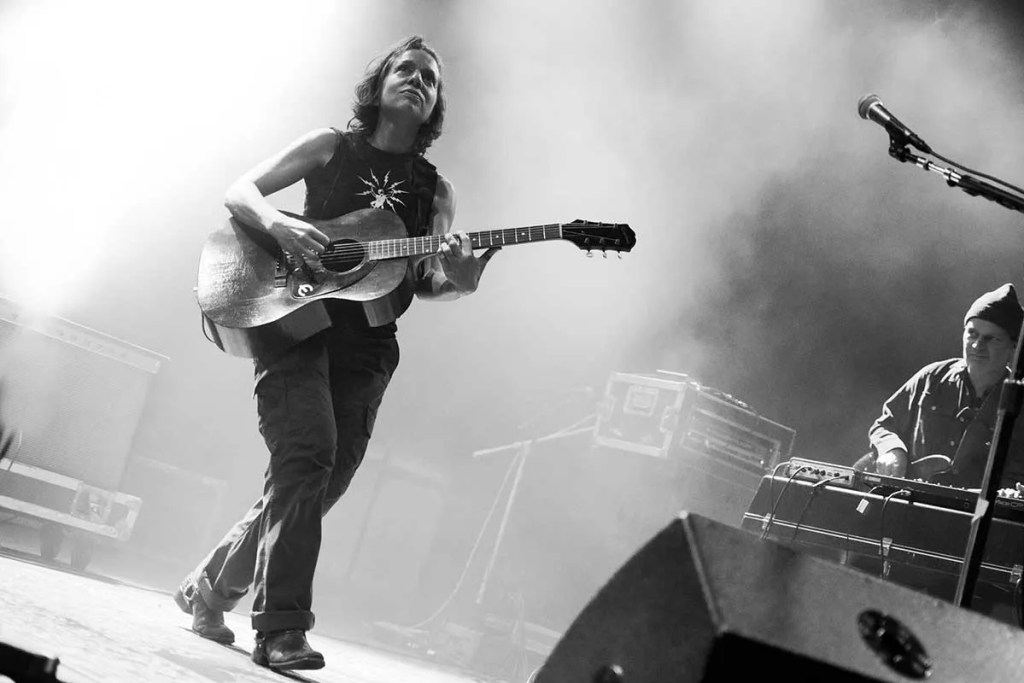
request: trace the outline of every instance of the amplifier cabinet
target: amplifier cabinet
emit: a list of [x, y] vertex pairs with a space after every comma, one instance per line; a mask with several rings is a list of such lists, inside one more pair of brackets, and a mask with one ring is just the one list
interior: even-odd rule
[[604, 396], [600, 402], [595, 429], [595, 442], [604, 446], [661, 458], [667, 458], [678, 426], [687, 387], [684, 383], [653, 376], [618, 373], [612, 373], [607, 384]]
[[62, 318], [35, 314], [0, 296], [0, 387], [3, 393], [0, 418], [6, 429], [19, 431], [23, 438], [16, 461], [108, 490], [118, 490], [151, 383], [166, 357]]
[[596, 444], [661, 458], [685, 457], [689, 454], [705, 456], [726, 465], [760, 475], [790, 457], [795, 437], [795, 430], [756, 414], [749, 406], [726, 394], [672, 374], [647, 375], [612, 372], [599, 408], [594, 437]]

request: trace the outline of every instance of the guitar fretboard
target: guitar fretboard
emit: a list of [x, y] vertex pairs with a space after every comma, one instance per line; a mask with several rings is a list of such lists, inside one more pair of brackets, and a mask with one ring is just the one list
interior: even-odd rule
[[[473, 248], [476, 249], [519, 244], [563, 238], [563, 223], [548, 224], [516, 228], [483, 231], [468, 233]], [[422, 237], [372, 241], [366, 244], [369, 259], [378, 260], [432, 254], [438, 252], [444, 236], [432, 235]]]

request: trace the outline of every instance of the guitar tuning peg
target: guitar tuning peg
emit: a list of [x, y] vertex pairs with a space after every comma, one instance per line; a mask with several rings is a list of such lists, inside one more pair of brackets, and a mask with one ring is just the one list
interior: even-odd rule
[[602, 250], [602, 254], [603, 258], [607, 259], [607, 252], [606, 250]]
[[588, 249], [586, 252], [586, 257], [589, 258], [593, 258], [593, 253], [592, 251]]
[[622, 253], [620, 252], [616, 252], [617, 258], [620, 260], [622, 260]]

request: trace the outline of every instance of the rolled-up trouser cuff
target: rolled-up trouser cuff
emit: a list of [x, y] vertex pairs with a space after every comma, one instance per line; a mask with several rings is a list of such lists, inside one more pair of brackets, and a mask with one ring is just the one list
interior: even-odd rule
[[292, 611], [253, 612], [251, 616], [253, 630], [264, 632], [299, 629], [307, 632], [313, 628], [315, 620], [314, 614], [310, 611], [304, 610], [296, 610]]
[[215, 592], [204, 570], [197, 578], [196, 582], [200, 595], [208, 607], [225, 612], [230, 611], [236, 606], [241, 597], [230, 599], [224, 597]]

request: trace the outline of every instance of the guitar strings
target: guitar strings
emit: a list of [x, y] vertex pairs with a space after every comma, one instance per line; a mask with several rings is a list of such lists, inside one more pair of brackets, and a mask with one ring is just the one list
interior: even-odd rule
[[[369, 242], [332, 242], [321, 256], [321, 262], [325, 263], [342, 261], [353, 257], [360, 256], [369, 251], [394, 253], [399, 256], [422, 254], [426, 255], [436, 252], [441, 246], [442, 236], [433, 235], [415, 238], [399, 238], [392, 240], [376, 240]], [[550, 228], [565, 227], [558, 224], [535, 226], [525, 229], [508, 229], [491, 231], [489, 243], [478, 241], [472, 248], [482, 248], [520, 243], [515, 237], [524, 233], [529, 236], [529, 241], [535, 241], [538, 236], [542, 239], [556, 239], [568, 237], [587, 237], [583, 232], [563, 229], [561, 235], [549, 237], [547, 233]], [[408, 254], [402, 253], [405, 245], [414, 245]], [[499, 242], [494, 239], [496, 233], [501, 233], [502, 238]], [[604, 238], [592, 238], [603, 246]], [[474, 233], [470, 238], [481, 236], [486, 233]], [[505, 235], [514, 237], [508, 240]]]

